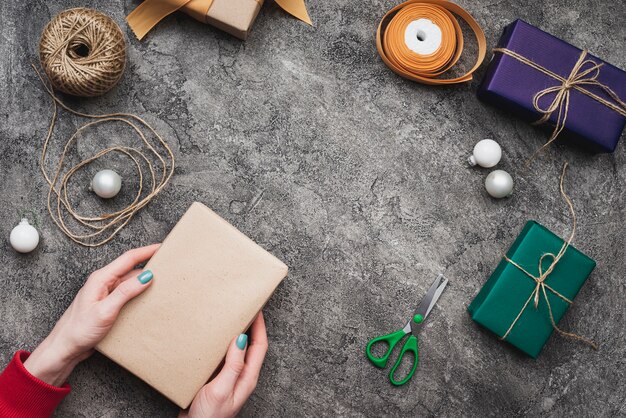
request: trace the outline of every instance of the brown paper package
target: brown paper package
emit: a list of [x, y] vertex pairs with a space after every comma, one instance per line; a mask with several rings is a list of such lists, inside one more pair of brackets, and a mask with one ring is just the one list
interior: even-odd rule
[[186, 212], [145, 267], [154, 273], [153, 282], [147, 290], [123, 308], [113, 328], [104, 340], [97, 346], [97, 350], [140, 378], [182, 408], [187, 408], [200, 388], [204, 385], [220, 365], [233, 338], [246, 330], [280, 283], [287, 276], [287, 266], [255, 243], [204, 205], [196, 202]]
[[263, 3], [263, 0], [213, 0], [208, 12], [204, 15], [204, 10], [206, 10], [206, 0], [192, 0], [184, 6], [181, 10], [197, 20], [207, 23], [231, 34], [243, 40], [247, 39], [250, 30], [256, 18]]

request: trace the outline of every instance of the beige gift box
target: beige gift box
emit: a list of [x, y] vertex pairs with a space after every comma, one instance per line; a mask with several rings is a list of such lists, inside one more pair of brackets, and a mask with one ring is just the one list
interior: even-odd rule
[[287, 266], [255, 243], [204, 205], [194, 202], [165, 240], [160, 248], [144, 268], [154, 272], [153, 282], [147, 290], [124, 307], [110, 333], [96, 348], [100, 352], [143, 380], [182, 408], [187, 408], [198, 391], [219, 367], [233, 338], [245, 331], [287, 274]]
[[[130, 27], [140, 40], [144, 38], [147, 33], [165, 17], [179, 10], [183, 11], [199, 21], [213, 25], [237, 37], [245, 40], [253, 23], [263, 3], [263, 0], [145, 0], [139, 6], [128, 15], [127, 20]], [[312, 25], [304, 0], [275, 0], [277, 5], [290, 14], [308, 24]]]
[[205, 15], [204, 10], [206, 11], [205, 0], [192, 0], [184, 6], [181, 10], [195, 19], [211, 25], [229, 33], [238, 38], [245, 40], [256, 18], [263, 3], [263, 0], [214, 0]]

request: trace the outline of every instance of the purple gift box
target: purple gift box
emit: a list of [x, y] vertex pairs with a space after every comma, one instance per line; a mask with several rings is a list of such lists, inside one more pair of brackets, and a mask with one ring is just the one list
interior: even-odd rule
[[[507, 110], [528, 121], [535, 122], [543, 116], [534, 106], [533, 101], [536, 94], [548, 88], [562, 86], [562, 82], [525, 63], [514, 57], [500, 52], [495, 52], [477, 93], [478, 97], [483, 101]], [[619, 140], [626, 123], [626, 118], [621, 113], [572, 87], [569, 94], [569, 102], [565, 124], [559, 138], [578, 144], [593, 152], [613, 152]], [[562, 77], [567, 79], [581, 56], [581, 50], [519, 19], [505, 27], [497, 48], [505, 48]], [[598, 69], [597, 81], [612, 90], [622, 101], [626, 101], [626, 72], [601, 60], [593, 55], [587, 54], [585, 59], [604, 64]], [[600, 86], [591, 83], [578, 85], [593, 95], [605, 100], [620, 108], [622, 113], [626, 110], [617, 102]], [[550, 92], [539, 99], [538, 105], [545, 110], [555, 98], [557, 92]], [[553, 129], [557, 123], [558, 109], [550, 115], [548, 123]], [[579, 74], [593, 66], [590, 62], [580, 67]], [[585, 77], [594, 76], [593, 71]]]

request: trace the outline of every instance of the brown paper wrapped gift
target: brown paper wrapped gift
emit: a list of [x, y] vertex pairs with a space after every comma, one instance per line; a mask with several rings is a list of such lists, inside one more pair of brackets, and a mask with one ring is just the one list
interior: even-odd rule
[[[245, 41], [264, 0], [144, 0], [127, 18], [129, 25], [137, 37], [141, 39], [162, 19], [175, 11], [180, 10], [200, 21], [209, 24], [227, 32]], [[305, 5], [304, 0], [275, 0], [278, 5], [292, 15], [310, 25], [312, 24]]]
[[96, 349], [146, 382], [182, 408], [187, 408], [200, 388], [204, 385], [220, 365], [233, 338], [247, 329], [287, 273], [287, 266], [255, 243], [204, 205], [195, 202], [177, 224], [145, 267], [154, 273], [153, 282], [146, 291], [123, 308], [112, 330]]
[[206, 11], [202, 0], [192, 0], [183, 7], [182, 11], [199, 21], [212, 25], [245, 41], [263, 3], [263, 0], [214, 0], [210, 8]]

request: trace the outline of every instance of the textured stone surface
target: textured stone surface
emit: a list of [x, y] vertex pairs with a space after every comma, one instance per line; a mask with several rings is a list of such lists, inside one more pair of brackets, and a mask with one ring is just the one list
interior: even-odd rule
[[[67, 307], [89, 273], [132, 247], [161, 240], [193, 200], [205, 203], [291, 266], [290, 275], [265, 308], [271, 345], [258, 388], [242, 412], [243, 416], [426, 416], [545, 415], [614, 416], [626, 414], [625, 251], [625, 143], [613, 155], [589, 155], [565, 146], [554, 146], [524, 174], [523, 161], [545, 140], [545, 133], [475, 99], [476, 82], [445, 88], [418, 85], [396, 77], [378, 58], [372, 37], [379, 17], [397, 2], [389, 0], [309, 2], [314, 29], [286, 16], [270, 0], [263, 8], [248, 41], [242, 42], [180, 14], [168, 18], [141, 43], [133, 38], [123, 19], [138, 1], [66, 1], [58, 2], [0, 2], [0, 186], [0, 365], [6, 364], [15, 349], [33, 349]], [[129, 40], [128, 68], [119, 86], [104, 97], [85, 100], [67, 99], [74, 107], [94, 112], [132, 111], [144, 116], [161, 130], [175, 150], [178, 168], [169, 186], [109, 245], [88, 250], [70, 242], [52, 223], [45, 209], [46, 185], [36, 166], [52, 108], [29, 64], [36, 59], [38, 37], [47, 20], [63, 9], [81, 5], [102, 9], [122, 25]], [[465, 309], [528, 218], [536, 219], [563, 236], [569, 231], [570, 219], [558, 194], [557, 179], [564, 159], [572, 163], [566, 182], [580, 219], [575, 244], [599, 264], [561, 325], [588, 335], [602, 344], [599, 352], [553, 336], [538, 360], [528, 359], [471, 322]], [[575, 0], [461, 1], [483, 26], [492, 47], [505, 24], [520, 17], [625, 69], [626, 16], [615, 3]], [[78, 366], [71, 378], [74, 390], [57, 411], [61, 417], [173, 417], [177, 409], [148, 386], [98, 354]], [[385, 372], [370, 365], [362, 353], [369, 338], [401, 326], [438, 271], [445, 271], [451, 283], [426, 325], [421, 338], [422, 361], [413, 382], [400, 388], [390, 386]], [[477, 140], [487, 137], [499, 139], [505, 152], [501, 167], [513, 173], [517, 188], [512, 199], [495, 201], [481, 187], [488, 170], [467, 168], [465, 159]], [[39, 249], [26, 257], [13, 252], [6, 238], [24, 210], [35, 212], [43, 238]], [[111, 143], [131, 141], [119, 127], [104, 127], [80, 140], [73, 161]], [[82, 121], [63, 112], [54, 138], [53, 153]], [[74, 193], [86, 196], [87, 173], [74, 185]], [[110, 160], [128, 179], [132, 172], [122, 160]], [[97, 210], [98, 200], [84, 197], [80, 208]]]

